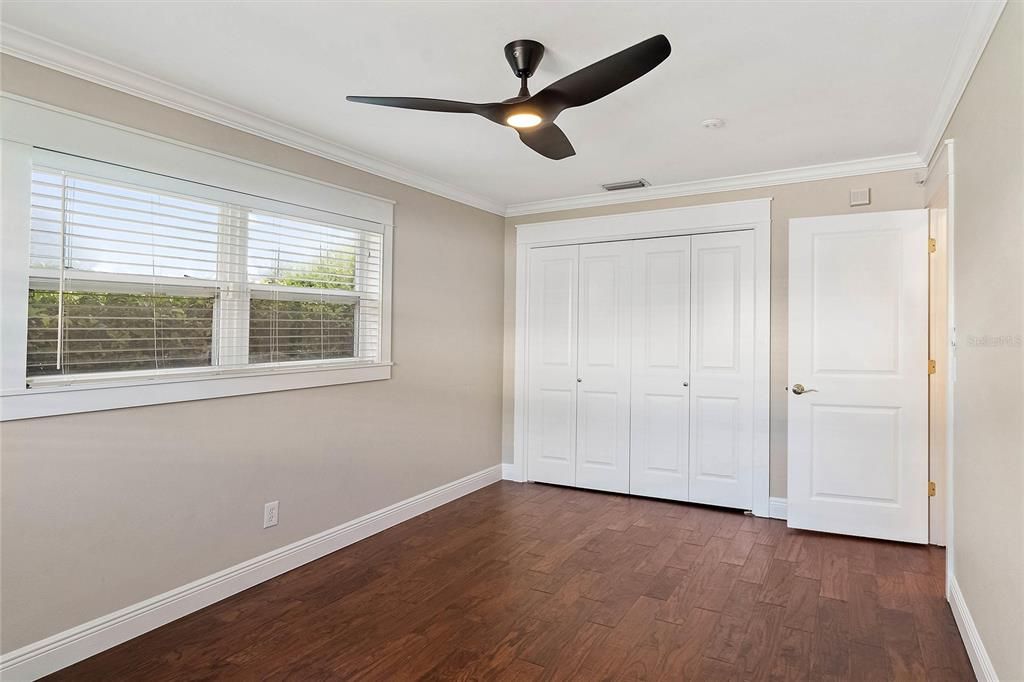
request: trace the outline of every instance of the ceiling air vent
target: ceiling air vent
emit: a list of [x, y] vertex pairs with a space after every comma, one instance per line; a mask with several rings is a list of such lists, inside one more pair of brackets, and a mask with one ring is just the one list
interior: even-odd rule
[[611, 183], [601, 185], [605, 191], [616, 191], [630, 189], [635, 189], [650, 186], [650, 182], [642, 178], [638, 179]]

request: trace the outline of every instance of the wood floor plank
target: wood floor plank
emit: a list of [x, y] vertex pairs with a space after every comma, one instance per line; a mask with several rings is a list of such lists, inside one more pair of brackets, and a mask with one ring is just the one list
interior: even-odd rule
[[873, 575], [855, 573], [851, 575], [848, 593], [850, 606], [850, 637], [852, 641], [876, 648], [880, 648], [882, 644], [881, 632], [879, 620], [879, 604], [876, 579]]
[[782, 621], [784, 614], [784, 607], [762, 602], [755, 604], [736, 664], [737, 669], [745, 679], [761, 680], [768, 679], [774, 666], [775, 654], [780, 645], [784, 632]]
[[661, 605], [660, 601], [640, 596], [620, 621], [603, 640], [600, 646], [593, 647], [584, 658], [580, 668], [587, 675], [599, 678], [612, 677], [626, 662], [631, 652], [650, 632], [654, 626], [655, 616]]
[[716, 629], [703, 656], [733, 664], [737, 661], [757, 598], [758, 585], [736, 580], [727, 602], [721, 611], [722, 615], [717, 624]]
[[668, 599], [688, 574], [688, 571], [669, 566], [665, 566], [653, 579], [644, 594], [645, 596], [664, 601]]
[[665, 565], [680, 569], [688, 570], [692, 567], [699, 557], [702, 549], [701, 545], [692, 544], [686, 540], [678, 546], [676, 550], [666, 563]]
[[598, 603], [590, 617], [589, 621], [611, 627], [615, 627], [639, 599], [648, 597], [643, 596], [648, 590], [653, 578], [633, 573], [622, 576], [616, 582], [611, 595], [603, 601]]
[[501, 482], [438, 508], [54, 674], [51, 680], [141, 681], [202, 680], [578, 680], [627, 679], [766, 680], [971, 680], [971, 667], [944, 595], [944, 552], [940, 549], [790, 530], [782, 521], [756, 518], [721, 509], [534, 484]]
[[822, 536], [818, 534], [807, 534], [802, 539], [799, 554], [794, 571], [795, 575], [799, 577], [820, 580], [822, 573], [823, 551], [823, 543]]
[[809, 632], [815, 632], [818, 624], [820, 581], [801, 577], [794, 576], [792, 580], [788, 598], [786, 602], [783, 623], [784, 627]]
[[667, 631], [665, 639], [668, 643], [669, 652], [657, 679], [669, 680], [697, 679], [697, 672], [701, 669], [703, 662], [703, 653], [713, 633], [721, 614], [694, 607], [682, 625], [659, 623], [655, 626]]
[[756, 543], [772, 547], [776, 547], [787, 531], [785, 522], [779, 523], [769, 521], [761, 528]]
[[810, 676], [811, 656], [814, 634], [800, 630], [785, 628], [771, 663], [770, 679], [791, 681], [795, 682], [815, 679]]
[[818, 613], [813, 643], [811, 667], [811, 678], [816, 680], [831, 681], [851, 680], [850, 670], [849, 607], [847, 603], [823, 597], [817, 598]]
[[880, 612], [880, 620], [883, 632], [883, 647], [886, 653], [890, 678], [900, 680], [926, 680], [926, 667], [917, 637], [917, 632], [912, 615], [904, 611], [883, 608]]
[[656, 547], [639, 562], [635, 570], [640, 573], [653, 576], [658, 574], [668, 563], [675, 554], [679, 547], [684, 542], [678, 537], [671, 536], [663, 538]]
[[744, 531], [737, 531], [734, 535], [722, 559], [723, 562], [737, 565], [743, 567], [746, 563], [747, 559], [753, 548], [756, 542], [756, 534]]
[[739, 579], [748, 582], [762, 585], [767, 574], [769, 565], [774, 553], [773, 546], [756, 543], [751, 550], [747, 557], [740, 574]]
[[715, 531], [714, 536], [731, 539], [739, 532], [746, 518], [743, 514], [736, 513], [726, 515]]
[[943, 582], [935, 576], [920, 573], [906, 572], [903, 577], [908, 590], [915, 627], [928, 679], [940, 679], [944, 680], [963, 679], [964, 674], [971, 669], [965, 648], [957, 643], [958, 631], [948, 604], [945, 600]]
[[[850, 669], [851, 679], [866, 682], [887, 682], [889, 678], [886, 654], [880, 647], [872, 646], [855, 641], [850, 642]], [[971, 679], [970, 677], [960, 677], [964, 680]]]
[[485, 679], [492, 679], [498, 682], [531, 682], [542, 679], [544, 674], [543, 667], [518, 659], [507, 667], [498, 672], [492, 677], [482, 678]]
[[848, 560], [846, 556], [842, 556], [835, 552], [827, 552], [822, 556], [821, 577], [821, 591], [820, 596], [843, 601], [848, 601], [848, 583], [849, 577]]
[[733, 682], [740, 679], [739, 674], [734, 665], [712, 658], [703, 657], [695, 679], [705, 682]]
[[804, 538], [810, 534], [799, 530], [785, 529], [776, 546], [775, 558], [795, 564], [800, 561], [803, 551]]
[[711, 611], [721, 612], [725, 607], [741, 570], [739, 566], [721, 561], [710, 568], [710, 575], [694, 602], [695, 607]]
[[687, 577], [663, 605], [658, 614], [659, 619], [679, 624], [689, 618], [691, 609], [702, 603], [715, 599], [724, 600], [731, 588], [731, 582], [738, 574], [738, 567], [719, 563], [730, 541], [723, 538], [711, 537], [708, 541]]
[[795, 579], [794, 566], [791, 562], [773, 559], [770, 564], [758, 597], [758, 601], [784, 607], [789, 601]]
[[876, 576], [876, 581], [878, 600], [880, 608], [910, 611], [911, 605], [904, 574], [901, 571], [895, 574], [880, 574]]
[[871, 575], [877, 575], [875, 559], [874, 546], [875, 541], [861, 538], [844, 538], [845, 541], [843, 545], [848, 559], [848, 567], [850, 572]]
[[[581, 625], [576, 632], [553, 662], [544, 669], [544, 674], [546, 678], [554, 680], [568, 680], [581, 676], [585, 659], [595, 647], [601, 647], [611, 632], [610, 628], [594, 623], [587, 622]], [[487, 679], [485, 676], [478, 679]]]

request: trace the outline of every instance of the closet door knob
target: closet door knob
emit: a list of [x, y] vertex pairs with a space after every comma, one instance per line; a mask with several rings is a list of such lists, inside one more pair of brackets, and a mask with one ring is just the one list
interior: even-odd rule
[[689, 385], [688, 381], [684, 381], [683, 384], [684, 387], [688, 387]]
[[577, 382], [580, 383], [582, 382], [582, 378], [577, 378]]

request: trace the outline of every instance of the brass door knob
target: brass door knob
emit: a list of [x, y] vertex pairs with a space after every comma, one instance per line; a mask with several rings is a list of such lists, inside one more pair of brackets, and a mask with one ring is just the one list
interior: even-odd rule
[[796, 395], [801, 395], [808, 392], [817, 392], [817, 389], [807, 389], [801, 384], [798, 383], [793, 385], [792, 392]]

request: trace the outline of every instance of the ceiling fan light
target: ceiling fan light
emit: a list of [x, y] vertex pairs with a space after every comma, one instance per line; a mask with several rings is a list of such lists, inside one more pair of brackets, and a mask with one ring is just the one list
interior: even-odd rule
[[531, 128], [536, 126], [542, 122], [542, 117], [532, 112], [520, 112], [509, 115], [506, 119], [507, 124], [515, 128]]

